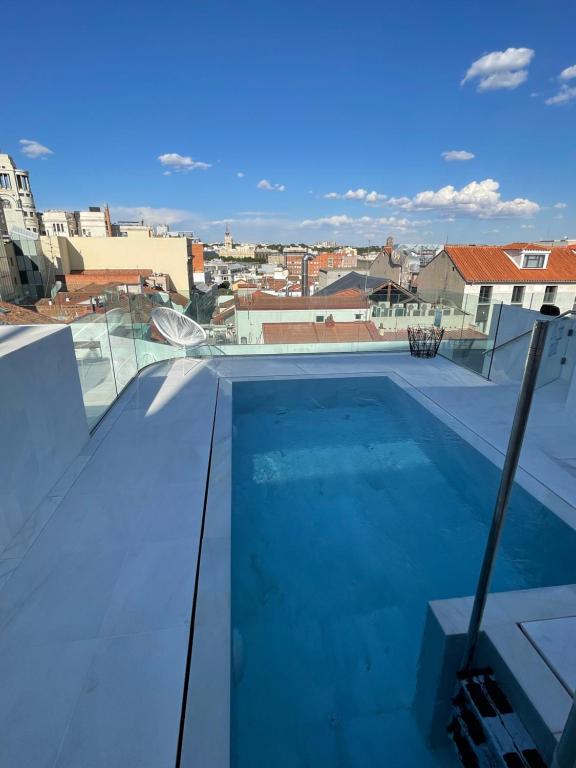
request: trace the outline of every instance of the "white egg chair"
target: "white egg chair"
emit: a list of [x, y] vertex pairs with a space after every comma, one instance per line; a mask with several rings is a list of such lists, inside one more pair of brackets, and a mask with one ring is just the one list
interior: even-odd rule
[[173, 346], [181, 348], [188, 348], [197, 347], [205, 343], [207, 336], [203, 328], [193, 320], [187, 316], [175, 310], [165, 307], [160, 307], [154, 309], [151, 313], [151, 318], [159, 333]]

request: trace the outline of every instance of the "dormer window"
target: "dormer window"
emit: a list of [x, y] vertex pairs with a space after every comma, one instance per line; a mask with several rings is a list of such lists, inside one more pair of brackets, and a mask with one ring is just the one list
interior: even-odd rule
[[523, 253], [522, 268], [529, 269], [542, 269], [545, 267], [546, 259], [547, 254], [541, 253]]

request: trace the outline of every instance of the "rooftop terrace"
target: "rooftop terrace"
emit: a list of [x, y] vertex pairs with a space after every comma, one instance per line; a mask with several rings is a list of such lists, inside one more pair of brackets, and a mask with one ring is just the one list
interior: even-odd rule
[[[0, 328], [0, 367], [10, 375], [0, 376], [6, 433], [14, 437], [3, 445], [3, 486], [10, 504], [0, 526], [0, 672], [4, 692], [0, 702], [2, 764], [18, 766], [117, 766], [139, 768], [174, 765], [228, 766], [230, 762], [230, 589], [231, 383], [236, 381], [378, 376], [389, 376], [418, 402], [497, 465], [502, 465], [519, 385], [514, 367], [526, 340], [508, 343], [493, 365], [494, 382], [441, 357], [420, 361], [404, 353], [302, 354], [223, 356], [195, 359], [185, 357], [153, 363], [138, 373], [138, 365], [126, 365], [124, 386], [98, 411], [99, 425], [88, 435], [70, 328], [52, 325], [41, 328]], [[547, 368], [536, 396], [517, 481], [571, 527], [576, 529], [575, 383], [565, 367], [553, 373]], [[576, 597], [564, 599], [562, 616], [576, 612]], [[515, 615], [517, 623], [535, 618], [529, 611]], [[85, 400], [103, 384], [84, 386]], [[124, 343], [121, 333], [111, 343]]]

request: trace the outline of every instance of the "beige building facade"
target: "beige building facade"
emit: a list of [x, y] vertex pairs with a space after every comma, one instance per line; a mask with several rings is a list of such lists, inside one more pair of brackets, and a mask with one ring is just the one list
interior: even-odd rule
[[15, 229], [27, 230], [35, 234], [40, 233], [40, 225], [30, 184], [29, 172], [18, 168], [10, 155], [0, 152], [0, 205], [2, 206], [7, 229], [9, 234]]
[[101, 237], [50, 237], [44, 236], [39, 239], [44, 257], [52, 264], [55, 274], [67, 275], [76, 270], [111, 269], [149, 269], [154, 272], [170, 275], [174, 290], [187, 295], [192, 279], [192, 271], [189, 279], [189, 268], [193, 269], [192, 241], [187, 238]]

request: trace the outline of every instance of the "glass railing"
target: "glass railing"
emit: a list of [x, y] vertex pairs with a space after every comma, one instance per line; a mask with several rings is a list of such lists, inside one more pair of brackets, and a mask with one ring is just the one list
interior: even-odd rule
[[[309, 297], [262, 290], [252, 286], [238, 288], [232, 293], [213, 289], [201, 295], [193, 294], [190, 300], [159, 291], [126, 293], [115, 290], [106, 291], [88, 313], [70, 323], [89, 425], [93, 427], [137, 373], [149, 364], [178, 357], [209, 357], [225, 355], [334, 354], [408, 351], [408, 328], [413, 326], [440, 327], [445, 331], [438, 355], [485, 377], [498, 381], [520, 379], [531, 327], [541, 313], [505, 303], [504, 296], [475, 296], [444, 292], [434, 296], [422, 297], [391, 286], [376, 290], [365, 284], [336, 293], [319, 292]], [[152, 311], [161, 305], [183, 313], [200, 324], [206, 333], [206, 344], [186, 349], [170, 345], [156, 329], [151, 319]], [[564, 349], [570, 336], [557, 340], [558, 358], [569, 357]], [[556, 296], [557, 302], [572, 305], [573, 294]], [[550, 376], [561, 376], [551, 370]]]

